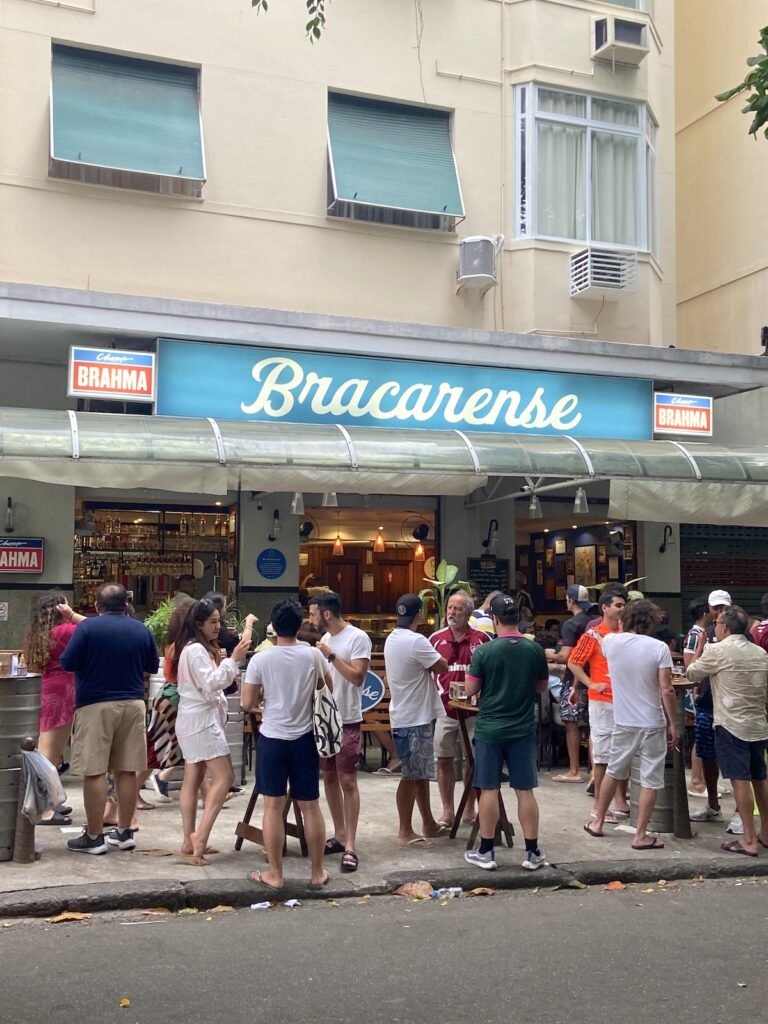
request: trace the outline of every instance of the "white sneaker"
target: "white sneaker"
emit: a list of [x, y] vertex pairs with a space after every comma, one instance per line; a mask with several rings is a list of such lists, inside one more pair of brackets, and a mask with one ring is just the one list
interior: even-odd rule
[[715, 809], [707, 805], [705, 808], [689, 814], [689, 819], [692, 821], [708, 821], [719, 822], [724, 821], [722, 811], [719, 809]]
[[472, 864], [484, 870], [494, 870], [498, 867], [494, 857], [494, 852], [492, 851], [482, 854], [477, 850], [470, 850], [464, 852], [464, 858], [467, 863]]
[[726, 830], [729, 834], [738, 835], [744, 835], [744, 830], [743, 823], [740, 814], [736, 812], [731, 819]]
[[700, 792], [690, 788], [687, 792], [689, 797], [696, 798], [707, 798], [708, 794], [706, 788]]
[[537, 853], [526, 853], [526, 857], [521, 864], [522, 868], [531, 871], [535, 871], [542, 867], [549, 865], [545, 858], [544, 854], [541, 852]]

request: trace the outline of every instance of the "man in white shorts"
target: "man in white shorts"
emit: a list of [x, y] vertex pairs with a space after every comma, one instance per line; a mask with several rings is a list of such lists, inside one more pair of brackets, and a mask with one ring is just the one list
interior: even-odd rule
[[668, 645], [652, 637], [661, 620], [660, 610], [649, 600], [637, 600], [629, 603], [624, 611], [619, 632], [602, 636], [599, 641], [608, 664], [613, 693], [614, 727], [611, 740], [606, 776], [601, 787], [595, 819], [583, 827], [594, 838], [602, 837], [606, 814], [620, 780], [628, 780], [633, 757], [640, 756], [640, 793], [637, 822], [632, 848], [639, 851], [663, 849], [664, 844], [646, 832], [655, 805], [657, 791], [664, 788], [664, 770], [667, 748], [676, 742], [676, 698], [671, 682], [672, 660]]
[[338, 755], [321, 760], [326, 798], [334, 824], [334, 834], [325, 844], [325, 855], [341, 853], [341, 872], [346, 873], [356, 872], [359, 860], [356, 850], [356, 836], [360, 806], [360, 799], [357, 776], [362, 745], [362, 689], [370, 664], [372, 645], [367, 633], [343, 620], [340, 598], [335, 592], [329, 591], [311, 596], [309, 600], [309, 621], [322, 636], [316, 647], [330, 665], [334, 698], [341, 714], [343, 725], [343, 745]]

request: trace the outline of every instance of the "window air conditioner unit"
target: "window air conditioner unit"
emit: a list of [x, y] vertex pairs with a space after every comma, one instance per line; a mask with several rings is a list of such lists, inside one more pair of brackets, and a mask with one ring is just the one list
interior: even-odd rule
[[460, 263], [457, 275], [457, 291], [466, 288], [483, 292], [497, 284], [496, 260], [504, 241], [504, 235], [499, 235], [495, 239], [487, 236], [471, 236], [460, 240]]
[[589, 247], [571, 255], [569, 265], [570, 297], [577, 298], [617, 299], [619, 291], [632, 292], [637, 290], [637, 253], [632, 251], [623, 251]]
[[615, 16], [592, 18], [592, 59], [617, 64], [639, 66], [650, 50], [647, 45], [647, 27], [645, 23]]

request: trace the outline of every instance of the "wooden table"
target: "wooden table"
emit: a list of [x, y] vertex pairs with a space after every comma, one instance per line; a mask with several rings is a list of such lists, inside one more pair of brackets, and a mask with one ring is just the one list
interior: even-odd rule
[[[254, 762], [254, 786], [245, 813], [243, 820], [237, 823], [235, 832], [237, 837], [234, 850], [239, 851], [245, 840], [264, 846], [263, 829], [250, 824], [251, 819], [259, 794], [258, 779], [255, 761]], [[285, 835], [298, 839], [302, 856], [308, 856], [308, 849], [305, 837], [301, 810], [289, 791], [286, 797], [283, 816]], [[258, 741], [262, 716], [261, 708], [248, 713], [252, 734], [254, 755]], [[296, 823], [288, 822], [288, 816], [292, 806]], [[284, 843], [284, 855], [287, 849]]]
[[[480, 791], [473, 786], [474, 763], [473, 749], [467, 726], [468, 719], [478, 713], [479, 707], [466, 700], [448, 700], [449, 707], [456, 712], [465, 752], [469, 767], [468, 780], [463, 790], [450, 833], [450, 838], [455, 839], [461, 822], [462, 816], [470, 794], [473, 788], [478, 799]], [[496, 842], [500, 844], [502, 833], [509, 848], [513, 847], [514, 828], [507, 816], [500, 789], [498, 795], [499, 811], [499, 819], [496, 829]], [[468, 850], [473, 848], [479, 831], [479, 816], [474, 823], [466, 846]]]

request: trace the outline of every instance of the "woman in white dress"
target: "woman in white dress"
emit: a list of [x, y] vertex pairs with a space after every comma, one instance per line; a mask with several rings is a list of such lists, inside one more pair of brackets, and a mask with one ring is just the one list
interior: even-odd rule
[[[191, 606], [176, 641], [172, 661], [177, 675], [179, 700], [175, 730], [185, 761], [184, 777], [180, 797], [184, 837], [182, 849], [192, 849], [192, 864], [203, 865], [209, 863], [203, 855], [217, 851], [207, 845], [213, 825], [233, 783], [234, 777], [225, 728], [227, 717], [227, 702], [223, 692], [237, 677], [238, 662], [250, 648], [255, 617], [249, 614], [241, 639], [230, 656], [221, 659], [217, 639], [220, 628], [220, 612], [210, 601], [202, 599]], [[212, 778], [206, 797], [203, 815], [196, 829], [198, 790], [209, 771]]]

